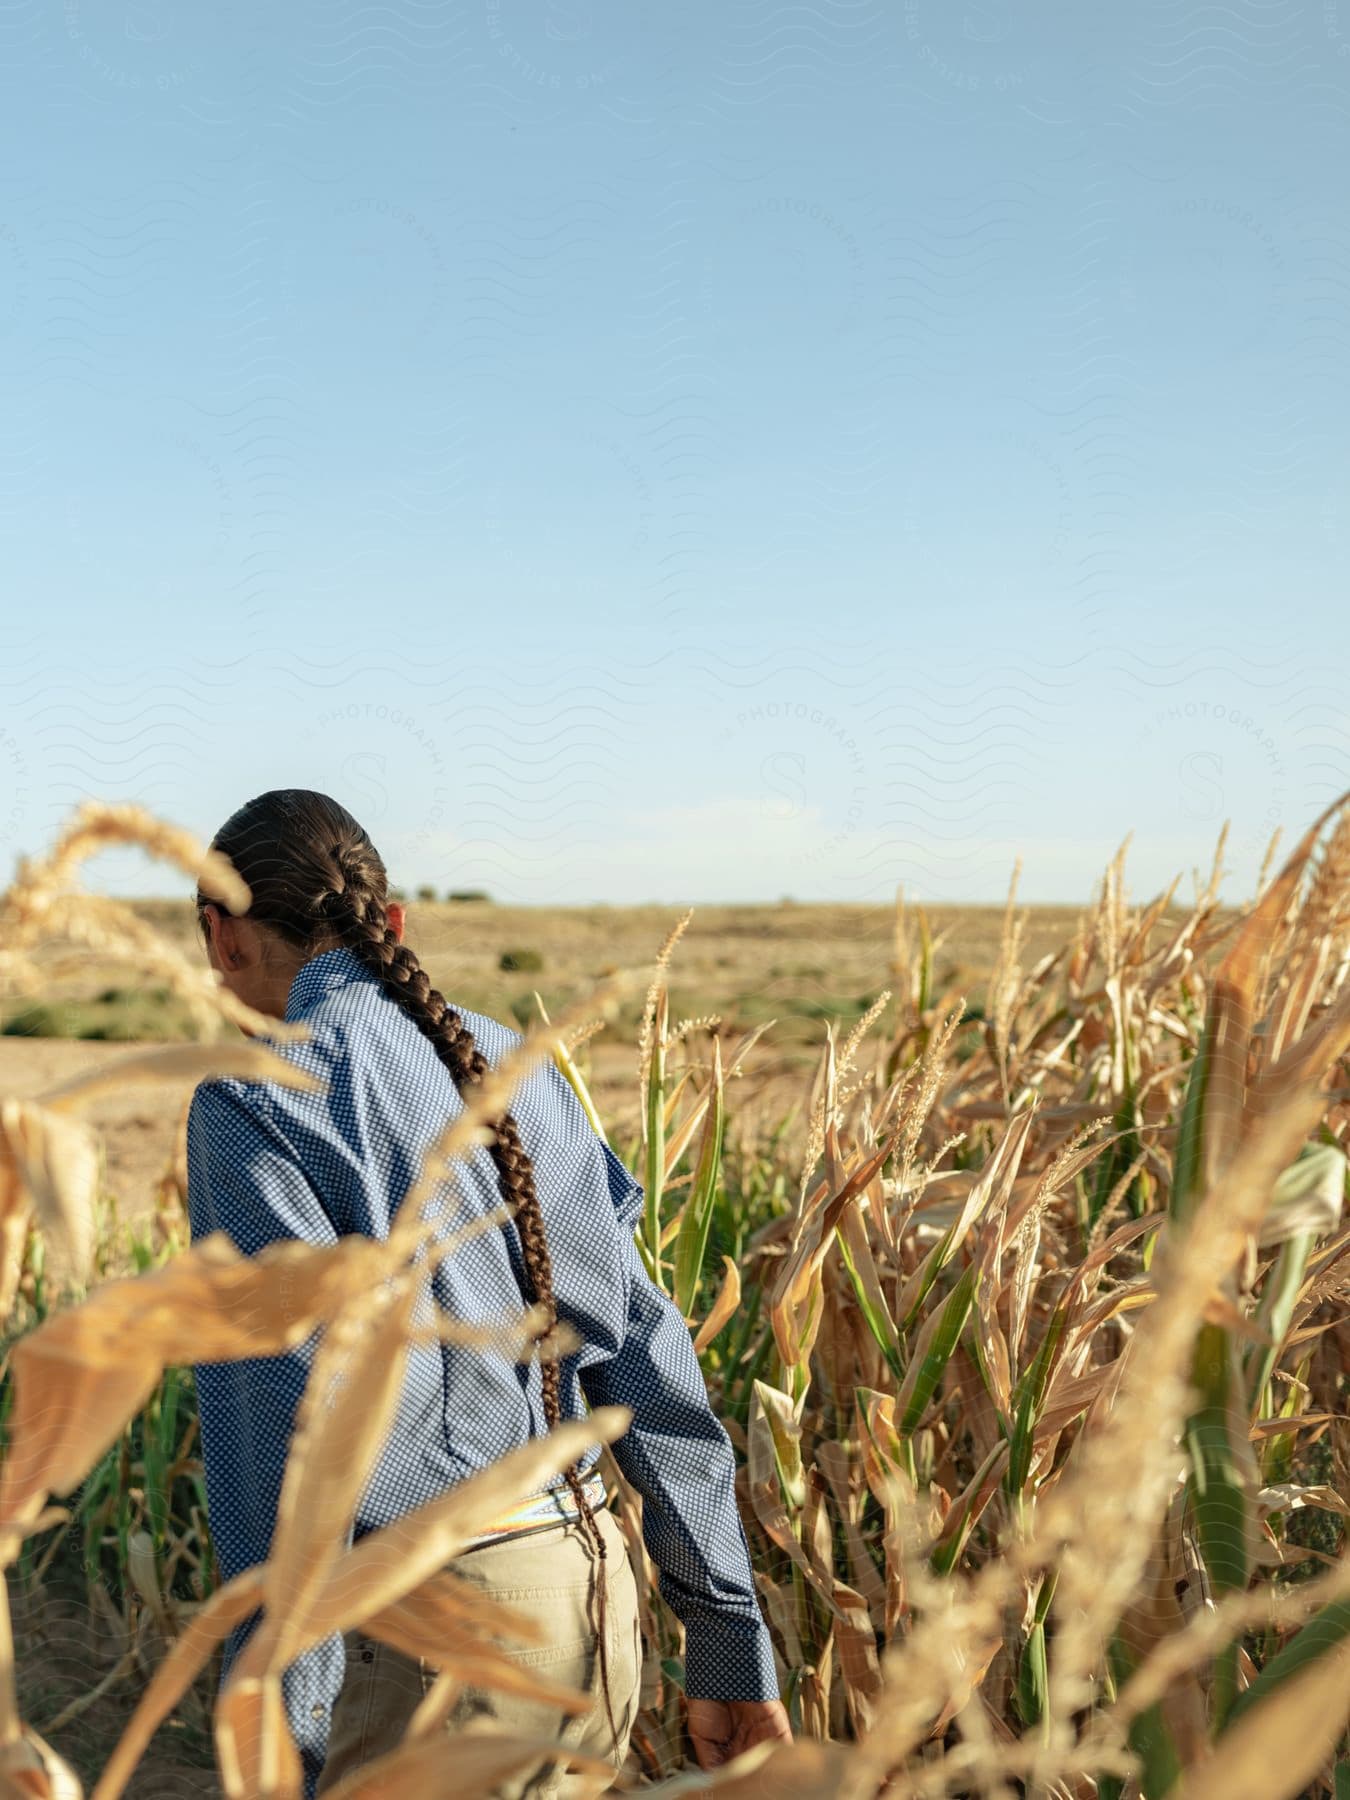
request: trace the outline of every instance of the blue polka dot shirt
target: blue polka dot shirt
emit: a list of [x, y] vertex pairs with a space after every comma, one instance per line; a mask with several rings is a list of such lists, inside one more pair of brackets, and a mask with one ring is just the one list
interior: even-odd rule
[[[643, 1531], [665, 1598], [685, 1627], [687, 1694], [727, 1700], [777, 1698], [779, 1685], [735, 1499], [733, 1451], [711, 1408], [688, 1330], [674, 1304], [649, 1278], [633, 1241], [644, 1190], [597, 1132], [556, 1063], [547, 1058], [518, 1084], [510, 1107], [533, 1165], [552, 1258], [557, 1309], [581, 1341], [560, 1368], [563, 1418], [584, 1417], [587, 1403], [628, 1405], [634, 1421], [613, 1451], [625, 1476], [643, 1497]], [[283, 1238], [330, 1245], [352, 1232], [383, 1239], [428, 1146], [464, 1104], [429, 1040], [352, 953], [339, 947], [306, 961], [291, 987], [285, 1017], [309, 1025], [309, 1039], [271, 1047], [326, 1082], [325, 1093], [298, 1092], [271, 1082], [216, 1078], [197, 1087], [187, 1118], [188, 1204], [192, 1241], [220, 1229], [248, 1256]], [[441, 1344], [413, 1348], [395, 1420], [355, 1515], [353, 1537], [376, 1530], [546, 1430], [537, 1361], [520, 1364], [504, 1341], [502, 1349]], [[195, 1366], [209, 1521], [223, 1579], [267, 1559], [294, 1418], [320, 1333], [287, 1354]], [[413, 1324], [430, 1323], [435, 1305], [450, 1319], [490, 1327], [520, 1313], [527, 1284], [516, 1226], [511, 1221], [471, 1237], [435, 1268]], [[335, 1633], [296, 1660], [283, 1675], [284, 1700], [312, 1799], [345, 1666], [343, 1639]], [[481, 1144], [461, 1156], [438, 1198], [448, 1232], [502, 1205], [495, 1165]], [[460, 1015], [492, 1067], [522, 1041], [520, 1032], [461, 1007]], [[255, 1611], [225, 1642], [222, 1683], [260, 1616]]]

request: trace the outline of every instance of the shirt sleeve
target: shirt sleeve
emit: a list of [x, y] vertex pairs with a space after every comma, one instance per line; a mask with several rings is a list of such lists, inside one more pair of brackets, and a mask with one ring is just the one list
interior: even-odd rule
[[[209, 1522], [221, 1576], [226, 1580], [265, 1560], [270, 1552], [283, 1474], [298, 1407], [319, 1340], [317, 1329], [304, 1343], [286, 1354], [194, 1365]], [[232, 1085], [220, 1081], [201, 1084], [194, 1095], [187, 1122], [188, 1210], [192, 1243], [219, 1229], [248, 1257], [277, 1240], [298, 1239], [320, 1245], [338, 1242], [333, 1224], [279, 1130]], [[282, 1675], [283, 1699], [303, 1765], [305, 1800], [312, 1800], [326, 1752], [331, 1711], [345, 1674], [345, 1650], [341, 1634], [334, 1633], [298, 1657]], [[260, 1608], [235, 1627], [224, 1644], [221, 1684], [261, 1616]]]
[[661, 1593], [685, 1628], [685, 1690], [689, 1697], [728, 1701], [778, 1699], [779, 1689], [771, 1638], [757, 1601], [749, 1551], [735, 1496], [735, 1457], [729, 1438], [713, 1412], [690, 1332], [674, 1302], [649, 1278], [633, 1237], [644, 1191], [601, 1138], [616, 1223], [623, 1239], [623, 1266], [627, 1289], [627, 1329], [615, 1356], [582, 1370], [582, 1387], [591, 1405], [622, 1404], [632, 1408], [632, 1424], [612, 1450], [623, 1473], [643, 1498], [643, 1540], [658, 1569]]

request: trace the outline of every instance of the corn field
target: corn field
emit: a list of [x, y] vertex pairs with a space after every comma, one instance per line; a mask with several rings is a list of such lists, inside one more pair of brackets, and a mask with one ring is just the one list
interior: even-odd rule
[[[224, 1075], [308, 1081], [252, 1036], [136, 1053], [34, 1099], [0, 1102], [0, 1301], [6, 1320], [0, 1554], [13, 1582], [41, 1583], [60, 1544], [79, 1541], [93, 1599], [116, 1567], [134, 1712], [89, 1792], [115, 1800], [175, 1709], [206, 1705], [222, 1791], [252, 1800], [297, 1796], [301, 1774], [281, 1704], [280, 1673], [307, 1646], [355, 1625], [441, 1670], [400, 1749], [346, 1781], [343, 1796], [471, 1796], [539, 1757], [539, 1743], [481, 1735], [447, 1753], [442, 1725], [461, 1682], [522, 1687], [510, 1624], [445, 1565], [504, 1505], [626, 1428], [624, 1409], [599, 1409], [348, 1548], [344, 1536], [396, 1405], [413, 1307], [432, 1244], [420, 1207], [537, 1058], [554, 1056], [592, 1115], [583, 1048], [634, 982], [647, 993], [635, 1064], [642, 1128], [627, 1157], [646, 1191], [640, 1253], [692, 1327], [716, 1408], [740, 1454], [740, 1502], [797, 1739], [696, 1779], [681, 1758], [681, 1641], [642, 1553], [639, 1505], [606, 1457], [607, 1481], [644, 1584], [650, 1667], [625, 1785], [744, 1796], [1247, 1800], [1350, 1794], [1350, 1564], [1341, 1553], [1350, 1486], [1345, 1416], [1350, 1230], [1343, 1221], [1350, 1103], [1350, 796], [1323, 815], [1245, 909], [1219, 906], [1220, 854], [1188, 905], [1172, 890], [1141, 906], [1128, 901], [1122, 852], [1069, 942], [1028, 969], [1014, 901], [982, 1006], [940, 988], [926, 919], [898, 904], [891, 986], [846, 1038], [829, 1029], [802, 1112], [806, 1149], [788, 1162], [782, 1132], [737, 1142], [734, 1098], [773, 1027], [736, 1037], [717, 1019], [671, 1020], [667, 981], [687, 916], [644, 971], [621, 971], [553, 1020], [544, 1017], [433, 1148], [387, 1242], [284, 1243], [244, 1260], [221, 1234], [188, 1247], [177, 1182], [168, 1177], [134, 1273], [115, 1266], [101, 1222], [97, 1143], [83, 1109], [108, 1086]], [[190, 836], [135, 809], [87, 805], [0, 900], [0, 977], [7, 993], [38, 992], [53, 945], [95, 950], [176, 991], [206, 1023], [283, 1037], [125, 908], [78, 886], [80, 864], [105, 844], [137, 843], [245, 907], [243, 884]], [[290, 1350], [321, 1325], [323, 1338], [293, 1443], [269, 1562], [221, 1586], [211, 1559], [188, 1364]], [[9, 1610], [0, 1608], [0, 1794], [78, 1796], [75, 1772], [19, 1713]], [[208, 1674], [223, 1636], [261, 1605], [262, 1619], [218, 1698]], [[472, 1343], [463, 1323], [443, 1319], [440, 1334]]]

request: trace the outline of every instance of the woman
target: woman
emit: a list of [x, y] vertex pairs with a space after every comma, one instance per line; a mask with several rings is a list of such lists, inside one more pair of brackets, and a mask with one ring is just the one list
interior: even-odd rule
[[[394, 1424], [355, 1516], [354, 1537], [381, 1527], [535, 1436], [604, 1402], [630, 1406], [634, 1420], [613, 1454], [643, 1500], [643, 1533], [665, 1597], [685, 1627], [688, 1728], [699, 1764], [708, 1769], [764, 1739], [790, 1737], [735, 1501], [732, 1447], [710, 1408], [690, 1336], [675, 1306], [648, 1278], [632, 1239], [643, 1191], [594, 1129], [559, 1068], [548, 1058], [517, 1086], [510, 1111], [493, 1122], [494, 1141], [460, 1158], [445, 1229], [508, 1204], [510, 1221], [471, 1236], [431, 1274], [431, 1295], [447, 1316], [490, 1327], [532, 1302], [571, 1327], [581, 1346], [562, 1358], [522, 1360], [504, 1337], [501, 1351], [443, 1344], [413, 1349]], [[494, 1019], [448, 1006], [403, 940], [403, 908], [388, 899], [385, 867], [365, 831], [336, 800], [306, 789], [280, 789], [249, 800], [212, 839], [251, 888], [249, 912], [236, 918], [198, 891], [197, 910], [210, 962], [225, 986], [264, 1015], [306, 1022], [311, 1035], [276, 1051], [323, 1079], [324, 1093], [299, 1092], [272, 1082], [215, 1079], [197, 1088], [188, 1117], [188, 1196], [192, 1239], [222, 1229], [245, 1255], [286, 1237], [328, 1245], [355, 1231], [383, 1239], [429, 1145], [462, 1106], [461, 1096], [522, 1039]], [[621, 1764], [636, 1711], [640, 1664], [637, 1594], [621, 1535], [592, 1466], [598, 1449], [455, 1559], [456, 1572], [539, 1620], [546, 1639], [519, 1656], [546, 1678], [597, 1697], [581, 1720], [473, 1689], [462, 1693], [449, 1724], [543, 1734]], [[267, 1558], [290, 1435], [318, 1335], [287, 1355], [196, 1367], [208, 1509], [218, 1562], [225, 1579]], [[426, 1667], [359, 1633], [335, 1634], [296, 1660], [282, 1678], [287, 1714], [303, 1760], [307, 1800], [397, 1742], [431, 1678]], [[566, 1772], [547, 1762], [494, 1789], [501, 1797], [570, 1793]], [[227, 1641], [222, 1680], [258, 1618], [253, 1614]]]

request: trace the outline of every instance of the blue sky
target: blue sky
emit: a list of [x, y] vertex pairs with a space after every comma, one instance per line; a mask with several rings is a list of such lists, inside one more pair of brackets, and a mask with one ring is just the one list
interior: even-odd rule
[[[1027, 8], [1002, 0], [640, 8], [614, 0], [427, 0], [195, 10], [158, 0], [18, 0], [0, 28], [0, 860], [41, 848], [81, 796], [137, 800], [206, 834], [241, 800], [271, 785], [324, 787], [364, 819], [398, 881], [485, 887], [514, 902], [755, 899], [998, 900], [1020, 855], [1024, 898], [1082, 900], [1127, 831], [1139, 895], [1207, 860], [1228, 817], [1230, 894], [1249, 892], [1272, 828], [1291, 836], [1350, 781], [1345, 639], [1350, 233], [1343, 197], [1350, 82], [1350, 4]], [[96, 878], [119, 892], [182, 889], [132, 858], [105, 858]]]

